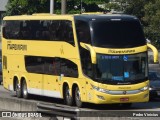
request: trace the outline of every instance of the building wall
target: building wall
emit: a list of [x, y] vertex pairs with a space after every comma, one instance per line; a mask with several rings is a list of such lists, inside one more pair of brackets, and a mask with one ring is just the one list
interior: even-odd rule
[[8, 0], [0, 0], [0, 27], [2, 23], [3, 12], [4, 14], [6, 10], [6, 6], [8, 2]]
[[3, 16], [3, 14], [6, 12], [4, 11], [0, 11], [0, 25], [1, 27]]

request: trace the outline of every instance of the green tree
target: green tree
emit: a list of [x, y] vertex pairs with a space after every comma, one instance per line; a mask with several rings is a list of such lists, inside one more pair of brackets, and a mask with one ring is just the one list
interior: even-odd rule
[[117, 3], [109, 3], [105, 4], [105, 9], [107, 9], [109, 11], [113, 10], [117, 11], [121, 11], [121, 6]]
[[[41, 13], [49, 13], [50, 7], [50, 0], [9, 0], [7, 6], [7, 11], [6, 15], [17, 15], [24, 14]], [[101, 11], [103, 10], [99, 8], [97, 4], [102, 4], [110, 1], [108, 0], [67, 0], [67, 12], [70, 13], [80, 13], [81, 6], [81, 2], [82, 2], [83, 10], [84, 8], [87, 12], [92, 11]], [[61, 0], [54, 0], [55, 4], [54, 5], [56, 15], [57, 13], [60, 14], [61, 6]]]
[[150, 39], [152, 43], [153, 44], [157, 47], [160, 48], [160, 26], [159, 28], [160, 24], [160, 0], [126, 0], [127, 2], [127, 6], [125, 10], [125, 13], [128, 14], [134, 15], [138, 17], [141, 21], [144, 27], [144, 30], [146, 38]]
[[7, 10], [6, 15], [14, 15], [27, 14], [38, 13], [42, 13], [49, 12], [49, 2], [50, 4], [49, 0], [9, 0], [7, 6], [6, 5]]
[[121, 12], [125, 10], [127, 5], [127, 0], [116, 0], [114, 1], [110, 0], [110, 2], [107, 2], [106, 7], [109, 11], [110, 10], [115, 9], [113, 10], [117, 11]]
[[145, 31], [146, 35], [152, 42], [154, 44], [158, 47], [160, 48], [160, 44], [159, 46], [160, 42], [160, 0], [153, 0], [151, 1], [147, 4], [146, 4], [144, 8], [145, 12], [145, 17], [144, 15], [143, 20], [145, 23]]
[[125, 7], [124, 13], [137, 16], [141, 21], [142, 19], [143, 18], [145, 14], [144, 7], [148, 2], [148, 0], [126, 0], [127, 4], [126, 9]]

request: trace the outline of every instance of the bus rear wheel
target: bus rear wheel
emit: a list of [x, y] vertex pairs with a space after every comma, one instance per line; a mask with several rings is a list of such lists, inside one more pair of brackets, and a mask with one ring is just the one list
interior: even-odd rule
[[78, 87], [76, 87], [75, 90], [75, 96], [74, 94], [75, 98], [74, 97], [77, 108], [78, 107], [82, 107], [83, 105], [82, 101], [81, 100], [81, 96], [80, 91]]
[[15, 84], [16, 88], [15, 86], [16, 95], [19, 99], [20, 98], [22, 97], [22, 92], [21, 87], [17, 79]]
[[69, 87], [68, 84], [65, 88], [64, 93], [64, 98], [65, 104], [66, 104], [70, 106], [74, 105], [73, 104], [73, 99], [70, 93]]
[[24, 80], [22, 84], [22, 94], [24, 99], [28, 99], [29, 97], [29, 93], [28, 93], [26, 81]]

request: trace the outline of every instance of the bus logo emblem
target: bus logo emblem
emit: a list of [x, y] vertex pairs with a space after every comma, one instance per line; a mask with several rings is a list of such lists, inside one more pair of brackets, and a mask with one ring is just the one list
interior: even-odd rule
[[123, 91], [124, 96], [127, 92], [125, 91]]
[[124, 55], [123, 59], [125, 60], [123, 61], [128, 61], [128, 56], [126, 55]]

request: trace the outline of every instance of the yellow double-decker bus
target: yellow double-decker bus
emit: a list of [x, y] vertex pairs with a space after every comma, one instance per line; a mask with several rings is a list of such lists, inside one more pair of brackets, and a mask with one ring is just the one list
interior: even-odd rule
[[127, 15], [97, 14], [65, 15], [48, 15], [42, 14], [38, 15], [34, 15], [10, 16], [3, 17], [2, 36], [3, 84], [5, 88], [12, 91], [16, 91], [17, 97], [22, 97], [26, 99], [32, 94], [44, 96], [48, 96], [63, 99], [67, 105], [76, 105], [80, 108], [84, 102], [99, 104], [107, 104], [120, 103], [125, 106], [129, 106], [133, 103], [138, 102], [147, 102], [149, 98], [148, 61], [147, 49], [148, 45], [155, 50], [155, 55], [154, 60], [157, 61], [157, 50], [150, 44], [147, 45], [140, 22], [136, 17]]

